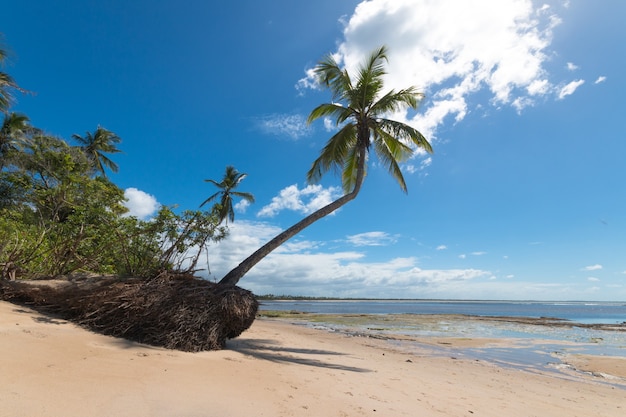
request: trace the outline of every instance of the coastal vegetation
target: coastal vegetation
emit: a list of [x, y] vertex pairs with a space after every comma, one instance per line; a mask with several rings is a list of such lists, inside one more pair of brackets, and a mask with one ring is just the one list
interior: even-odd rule
[[[416, 108], [422, 95], [412, 87], [398, 91], [382, 91], [387, 51], [383, 46], [372, 53], [353, 78], [332, 56], [325, 57], [314, 69], [319, 84], [331, 91], [334, 102], [320, 105], [311, 112], [308, 122], [327, 117], [335, 120], [337, 129], [308, 171], [307, 180], [314, 184], [329, 170], [340, 171], [344, 195], [290, 227], [253, 253], [215, 284], [194, 276], [200, 255], [228, 236], [228, 222], [234, 221], [233, 198], [254, 202], [253, 194], [236, 189], [247, 175], [228, 165], [221, 181], [206, 179], [219, 190], [200, 203], [200, 210], [179, 210], [175, 207], [161, 207], [153, 218], [145, 220], [129, 215], [123, 191], [106, 175], [120, 170], [110, 156], [120, 152], [121, 137], [99, 125], [93, 132], [72, 135], [71, 141], [49, 134], [43, 129], [32, 125], [26, 115], [10, 111], [14, 95], [22, 90], [8, 74], [0, 71], [0, 111], [4, 116], [0, 134], [0, 299], [26, 303], [69, 319], [99, 332], [151, 344], [190, 351], [222, 348], [226, 339], [237, 336], [252, 324], [258, 309], [258, 299], [235, 284], [258, 262], [286, 241], [310, 225], [356, 198], [365, 179], [368, 160], [372, 152], [406, 192], [407, 188], [399, 165], [419, 149], [432, 153], [431, 145], [420, 132], [408, 125], [385, 118], [389, 114], [407, 107]], [[65, 277], [61, 282], [33, 285], [27, 282], [32, 279]], [[7, 54], [0, 48], [0, 65]]]

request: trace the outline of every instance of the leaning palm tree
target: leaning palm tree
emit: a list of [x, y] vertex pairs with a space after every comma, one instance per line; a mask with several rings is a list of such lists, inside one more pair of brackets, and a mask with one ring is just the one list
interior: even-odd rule
[[89, 132], [83, 137], [77, 134], [72, 135], [73, 139], [80, 143], [81, 148], [87, 157], [96, 173], [100, 173], [106, 177], [105, 166], [114, 172], [118, 172], [119, 167], [104, 154], [107, 153], [117, 153], [122, 152], [115, 146], [122, 141], [116, 134], [103, 128], [98, 126], [94, 133]]
[[219, 284], [235, 286], [245, 273], [276, 248], [311, 224], [336, 210], [355, 198], [360, 191], [366, 172], [366, 163], [371, 147], [380, 161], [390, 172], [399, 183], [402, 190], [406, 193], [407, 187], [398, 163], [409, 158], [418, 147], [432, 153], [432, 148], [427, 140], [420, 132], [409, 125], [385, 118], [386, 115], [407, 107], [416, 108], [422, 95], [413, 87], [383, 94], [383, 77], [386, 73], [384, 67], [387, 57], [386, 47], [382, 47], [375, 51], [358, 71], [356, 79], [352, 79], [346, 70], [341, 68], [334, 58], [329, 55], [314, 68], [320, 84], [330, 89], [336, 102], [320, 105], [312, 111], [308, 119], [309, 123], [323, 117], [334, 117], [339, 130], [329, 140], [307, 174], [307, 181], [312, 182], [319, 181], [324, 173], [334, 167], [342, 173], [343, 196], [300, 221], [268, 242], [223, 277]]
[[207, 203], [213, 201], [219, 196], [221, 196], [218, 209], [218, 215], [221, 224], [225, 219], [227, 224], [229, 219], [231, 222], [234, 221], [233, 196], [241, 198], [251, 203], [255, 201], [254, 197], [251, 193], [236, 191], [235, 190], [247, 174], [238, 172], [238, 170], [232, 166], [227, 166], [222, 180], [218, 182], [212, 179], [205, 179], [205, 181], [211, 183], [220, 189], [220, 190], [209, 197], [200, 205], [201, 207]]

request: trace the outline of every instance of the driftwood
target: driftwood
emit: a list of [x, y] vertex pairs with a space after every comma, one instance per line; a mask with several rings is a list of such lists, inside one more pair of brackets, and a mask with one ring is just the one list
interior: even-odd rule
[[239, 287], [220, 285], [188, 275], [161, 274], [151, 279], [131, 279], [109, 278], [56, 281], [39, 281], [27, 282], [0, 280], [0, 299], [26, 305], [45, 313], [69, 320], [96, 332], [151, 345], [191, 352], [224, 349], [226, 340], [237, 337], [253, 323], [258, 310], [258, 302], [252, 293]]

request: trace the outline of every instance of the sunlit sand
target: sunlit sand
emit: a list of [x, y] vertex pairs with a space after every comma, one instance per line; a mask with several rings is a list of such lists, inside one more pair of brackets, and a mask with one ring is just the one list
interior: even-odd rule
[[88, 332], [68, 322], [41, 315], [21, 306], [0, 302], [0, 413], [1, 417], [40, 416], [131, 416], [187, 416], [471, 416], [623, 416], [626, 408], [626, 358], [614, 357], [578, 356], [559, 359], [564, 369], [532, 370], [509, 367], [489, 360], [442, 354], [449, 348], [477, 348], [491, 344], [507, 346], [508, 340], [465, 338], [420, 338], [422, 344], [410, 351], [387, 340], [332, 332], [272, 319], [259, 319], [239, 338], [229, 341], [225, 350], [199, 353], [188, 353], [145, 346]]

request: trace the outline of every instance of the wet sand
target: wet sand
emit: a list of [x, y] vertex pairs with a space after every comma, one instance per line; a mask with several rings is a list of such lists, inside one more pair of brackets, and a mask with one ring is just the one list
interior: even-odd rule
[[[188, 353], [157, 348], [91, 333], [68, 322], [41, 315], [26, 308], [5, 302], [0, 303], [0, 417], [53, 416], [203, 417], [254, 416], [502, 416], [623, 416], [626, 412], [626, 391], [625, 358], [576, 355], [561, 359], [566, 366], [562, 372], [529, 371], [499, 365], [487, 359], [473, 359], [429, 353], [428, 349], [406, 351], [383, 339], [335, 333], [274, 319], [259, 319], [240, 337], [229, 342], [226, 351]], [[499, 339], [423, 337], [424, 345], [463, 349], [490, 345], [507, 346], [510, 341]]]

